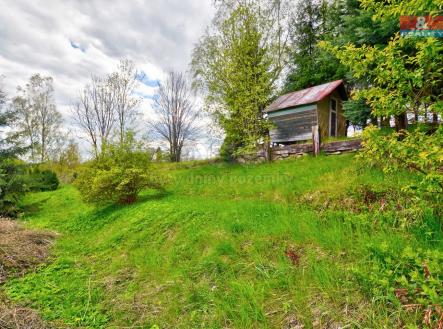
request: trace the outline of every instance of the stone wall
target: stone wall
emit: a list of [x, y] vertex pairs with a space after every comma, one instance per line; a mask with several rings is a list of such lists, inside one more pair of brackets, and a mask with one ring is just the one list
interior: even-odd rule
[[[304, 144], [296, 144], [272, 147], [271, 149], [272, 155], [272, 160], [277, 160], [300, 157], [313, 153], [313, 143], [306, 143]], [[354, 152], [361, 148], [361, 139], [352, 139], [354, 140], [349, 140], [329, 142], [321, 144], [320, 150], [327, 155], [339, 154], [347, 152]], [[238, 162], [243, 163], [247, 163], [262, 162], [266, 161], [266, 150], [262, 148], [258, 151], [256, 155], [245, 155], [237, 159]]]

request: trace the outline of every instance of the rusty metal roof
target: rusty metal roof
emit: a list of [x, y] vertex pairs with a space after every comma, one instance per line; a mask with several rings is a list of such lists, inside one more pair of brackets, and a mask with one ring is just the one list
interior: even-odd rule
[[330, 94], [341, 85], [343, 84], [343, 80], [338, 80], [331, 82], [312, 87], [294, 92], [286, 94], [281, 96], [272, 103], [264, 112], [270, 112], [282, 109], [308, 104], [315, 103], [321, 100], [326, 97]]

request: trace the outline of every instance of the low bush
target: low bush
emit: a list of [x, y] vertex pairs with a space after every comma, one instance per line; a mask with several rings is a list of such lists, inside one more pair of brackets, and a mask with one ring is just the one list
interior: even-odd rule
[[40, 170], [39, 168], [35, 168], [30, 171], [29, 177], [29, 187], [31, 191], [52, 191], [57, 189], [59, 185], [59, 180], [55, 172], [48, 169], [44, 170]]
[[362, 150], [359, 156], [362, 162], [370, 166], [377, 166], [387, 173], [391, 173], [400, 170], [408, 170], [413, 171], [421, 178], [417, 185], [405, 186], [405, 189], [416, 191], [422, 196], [424, 194], [433, 196], [440, 203], [443, 190], [443, 174], [442, 170], [443, 162], [443, 127], [438, 127], [434, 132], [427, 125], [420, 125], [410, 131], [405, 131], [386, 133], [372, 126], [365, 129], [363, 133]]
[[124, 144], [109, 145], [103, 152], [100, 157], [84, 165], [80, 170], [74, 184], [79, 190], [84, 200], [91, 203], [109, 203], [130, 204], [136, 201], [139, 193], [144, 189], [149, 188], [160, 190], [162, 189], [164, 179], [153, 167], [150, 162], [151, 155], [144, 150], [143, 146], [137, 143], [130, 137]]
[[19, 211], [19, 202], [22, 197], [28, 190], [27, 180], [24, 171], [24, 165], [19, 161], [15, 159], [8, 159], [0, 161], [0, 216], [15, 217]]
[[413, 249], [408, 247], [400, 252], [392, 251], [387, 245], [371, 246], [369, 250], [369, 266], [365, 265], [363, 270], [358, 271], [357, 275], [363, 286], [374, 299], [380, 302], [387, 303], [394, 307], [413, 312], [420, 312], [423, 325], [430, 328], [442, 328], [443, 322], [443, 252], [436, 250]]

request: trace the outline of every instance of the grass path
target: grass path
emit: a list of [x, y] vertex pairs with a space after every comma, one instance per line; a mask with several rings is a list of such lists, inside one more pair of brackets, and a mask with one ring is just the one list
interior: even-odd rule
[[11, 299], [36, 308], [46, 320], [53, 321], [59, 326], [93, 328], [260, 328], [332, 328], [345, 325], [364, 328], [392, 327], [403, 314], [390, 315], [388, 309], [370, 301], [355, 278], [354, 271], [365, 267], [368, 246], [383, 243], [396, 250], [410, 247], [429, 246], [443, 250], [440, 236], [428, 240], [419, 232], [406, 233], [388, 225], [375, 225], [379, 215], [375, 207], [354, 211], [345, 197], [352, 194], [355, 186], [374, 186], [381, 190], [386, 187], [395, 188], [399, 183], [412, 178], [402, 173], [388, 179], [376, 170], [359, 171], [351, 155], [330, 157], [308, 158], [261, 165], [239, 166], [216, 164], [193, 168], [170, 168], [171, 183], [164, 196], [146, 192], [138, 203], [125, 207], [113, 206], [97, 208], [82, 203], [77, 191], [70, 185], [56, 191], [29, 195], [25, 201], [27, 212], [23, 219], [30, 227], [58, 231], [61, 235], [53, 251], [53, 262], [22, 278], [10, 281], [3, 288]]

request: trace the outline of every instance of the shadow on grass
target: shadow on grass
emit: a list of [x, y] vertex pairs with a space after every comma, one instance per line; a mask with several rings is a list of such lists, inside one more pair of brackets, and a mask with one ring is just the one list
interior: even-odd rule
[[[165, 190], [155, 191], [150, 190], [142, 192], [138, 197], [137, 200], [133, 205], [137, 204], [150, 201], [157, 201], [172, 195], [173, 193], [170, 191]], [[121, 206], [124, 207], [124, 206], [125, 205]]]
[[173, 194], [167, 191], [143, 191], [137, 199], [137, 201], [128, 205], [114, 204], [103, 204], [90, 211], [81, 214], [69, 221], [64, 225], [64, 229], [70, 232], [88, 232], [97, 231], [101, 229], [105, 226], [113, 222], [121, 217], [121, 212], [136, 206], [136, 207], [142, 203], [162, 199], [171, 194]]
[[41, 200], [30, 204], [23, 205], [22, 204], [21, 209], [26, 216], [31, 216], [36, 214], [41, 211], [42, 207], [50, 198], [51, 197], [47, 197], [47, 198]]

